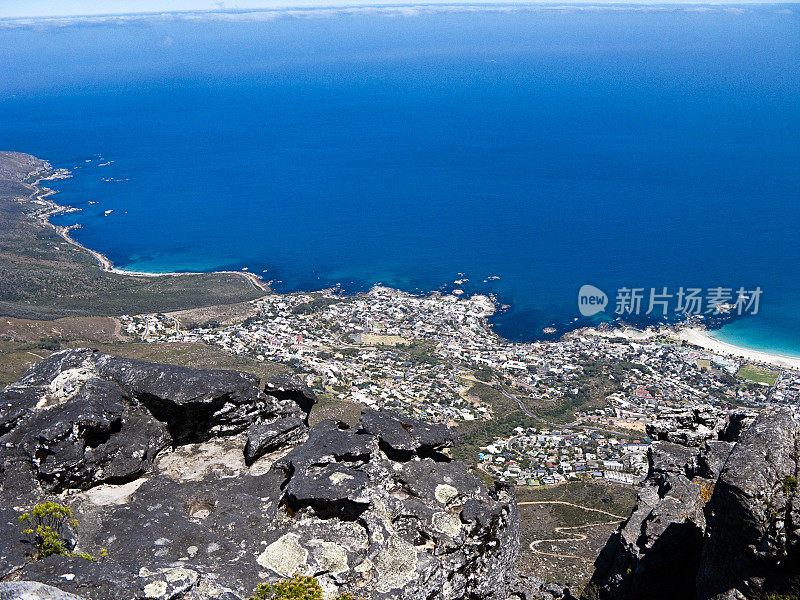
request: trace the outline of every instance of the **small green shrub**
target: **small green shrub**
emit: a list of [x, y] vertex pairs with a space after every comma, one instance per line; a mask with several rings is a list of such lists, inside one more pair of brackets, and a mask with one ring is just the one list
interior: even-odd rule
[[255, 596], [255, 600], [322, 600], [322, 590], [317, 580], [313, 577], [299, 575], [295, 575], [291, 578], [274, 584], [258, 584]]
[[[322, 600], [322, 590], [320, 585], [316, 578], [309, 576], [296, 575], [291, 578], [274, 584], [258, 584], [254, 595], [250, 600]], [[345, 593], [338, 596], [335, 600], [360, 600], [349, 593]]]
[[22, 532], [27, 536], [35, 551], [35, 557], [38, 561], [50, 555], [78, 556], [93, 561], [97, 559], [87, 554], [72, 552], [68, 545], [66, 534], [68, 525], [73, 530], [77, 530], [77, 521], [72, 518], [71, 508], [52, 502], [35, 505], [32, 510], [19, 516], [19, 522], [27, 526]]
[[790, 476], [785, 476], [782, 482], [782, 488], [785, 495], [789, 495], [793, 494], [797, 491], [798, 487], [798, 481], [796, 477]]

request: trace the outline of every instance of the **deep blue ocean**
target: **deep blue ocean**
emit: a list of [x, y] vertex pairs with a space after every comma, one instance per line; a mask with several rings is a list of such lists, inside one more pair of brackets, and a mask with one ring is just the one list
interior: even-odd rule
[[513, 340], [538, 339], [544, 326], [576, 327], [578, 287], [592, 283], [612, 296], [619, 287], [762, 287], [759, 313], [726, 326], [719, 336], [742, 345], [800, 355], [800, 4], [774, 6], [559, 9], [399, 9], [208, 15], [36, 23], [0, 22], [0, 148], [27, 152], [74, 170], [74, 178], [54, 184], [59, 202], [83, 209], [56, 219], [59, 224], [81, 223], [76, 239], [106, 254], [119, 268], [162, 272], [249, 268], [283, 291], [319, 289], [336, 283], [353, 292], [379, 282], [411, 291], [449, 290], [462, 272], [465, 292], [491, 292], [511, 307], [495, 318], [496, 331]]

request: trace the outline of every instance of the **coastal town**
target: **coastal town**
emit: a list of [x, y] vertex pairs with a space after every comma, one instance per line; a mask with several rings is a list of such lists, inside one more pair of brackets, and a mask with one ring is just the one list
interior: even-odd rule
[[497, 408], [474, 390], [487, 386], [517, 404], [530, 421], [482, 445], [477, 459], [485, 473], [527, 485], [546, 485], [586, 477], [636, 485], [646, 474], [648, 440], [645, 429], [659, 409], [705, 404], [755, 407], [775, 403], [797, 406], [800, 389], [800, 373], [715, 353], [690, 345], [666, 328], [639, 340], [615, 331], [577, 330], [556, 341], [513, 343], [496, 336], [488, 321], [497, 306], [490, 296], [453, 294], [413, 295], [378, 285], [365, 294], [343, 295], [336, 290], [266, 296], [254, 302], [255, 316], [225, 325], [212, 321], [185, 327], [172, 315], [156, 314], [121, 317], [127, 335], [149, 342], [201, 342], [261, 361], [276, 361], [287, 365], [324, 399], [357, 402], [365, 406], [395, 410], [428, 421], [457, 426], [464, 423], [496, 419]]

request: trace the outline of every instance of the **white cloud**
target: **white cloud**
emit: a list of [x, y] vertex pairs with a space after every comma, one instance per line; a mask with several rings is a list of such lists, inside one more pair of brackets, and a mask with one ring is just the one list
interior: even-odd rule
[[[204, 11], [218, 12], [223, 11], [278, 10], [290, 9], [390, 7], [417, 9], [417, 3], [400, 0], [227, 0], [223, 1], [216, 0], [6, 0], [0, 1], [0, 18], [25, 18], [156, 13], [191, 11], [197, 12]], [[512, 6], [555, 4], [552, 0], [496, 0], [459, 2], [452, 0], [427, 0], [418, 4], [424, 6], [495, 6], [499, 5]], [[743, 3], [764, 4], [791, 4], [795, 0], [713, 0], [704, 3], [697, 0], [638, 0], [638, 4], [647, 5], [682, 4], [739, 4]], [[629, 4], [631, 0], [570, 0], [556, 4], [585, 5]]]

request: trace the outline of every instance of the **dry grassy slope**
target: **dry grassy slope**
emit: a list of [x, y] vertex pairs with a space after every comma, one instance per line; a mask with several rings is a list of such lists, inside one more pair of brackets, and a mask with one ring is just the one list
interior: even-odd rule
[[[203, 369], [239, 370], [252, 373], [261, 378], [290, 370], [282, 364], [267, 361], [263, 362], [246, 357], [233, 355], [215, 347], [199, 343], [146, 343], [134, 342], [100, 343], [82, 340], [73, 340], [63, 344], [61, 348], [74, 347], [93, 347], [107, 353], [125, 357]], [[52, 351], [40, 348], [38, 343], [0, 339], [0, 387], [17, 381], [28, 367], [41, 358], [48, 356]]]
[[[615, 518], [579, 508], [584, 507], [597, 509], [625, 517], [629, 515], [636, 501], [638, 488], [610, 483], [602, 480], [590, 480], [536, 488], [517, 487], [517, 499], [520, 503], [521, 549], [518, 564], [522, 571], [534, 573], [548, 580], [569, 586], [574, 593], [578, 594], [590, 579], [594, 568], [594, 561], [610, 536], [616, 530], [618, 523]], [[537, 540], [564, 540], [536, 544], [537, 553], [531, 550], [531, 543]], [[531, 501], [545, 503], [539, 504], [524, 504]], [[577, 529], [557, 530], [564, 527]], [[549, 503], [555, 501], [569, 504]]]
[[32, 189], [28, 182], [33, 174], [46, 172], [46, 163], [28, 155], [0, 151], [0, 304], [0, 314], [33, 319], [49, 319], [73, 315], [110, 315], [132, 313], [162, 312], [215, 305], [231, 304], [256, 298], [264, 293], [253, 289], [242, 277], [232, 274], [211, 274], [148, 278], [125, 276], [101, 271], [94, 258], [86, 252], [67, 243], [50, 227], [43, 225], [29, 216], [36, 204], [18, 201], [30, 197]]

